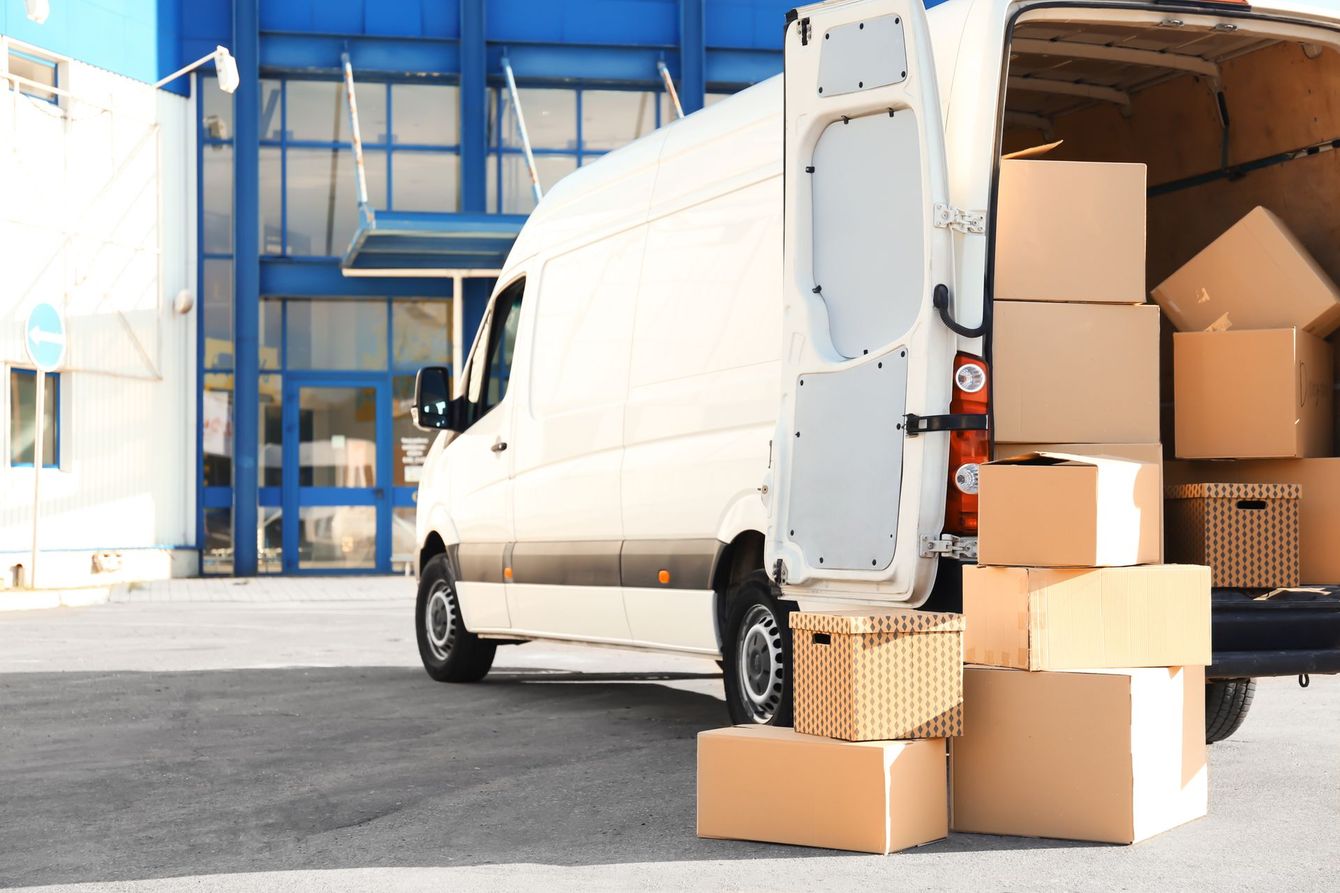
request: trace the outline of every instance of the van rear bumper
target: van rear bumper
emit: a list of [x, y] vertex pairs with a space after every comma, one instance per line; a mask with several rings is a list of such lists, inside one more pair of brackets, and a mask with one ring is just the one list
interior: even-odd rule
[[1340, 587], [1309, 587], [1281, 592], [1266, 600], [1251, 591], [1215, 589], [1212, 603], [1212, 664], [1207, 670], [1207, 677], [1212, 679], [1340, 673]]

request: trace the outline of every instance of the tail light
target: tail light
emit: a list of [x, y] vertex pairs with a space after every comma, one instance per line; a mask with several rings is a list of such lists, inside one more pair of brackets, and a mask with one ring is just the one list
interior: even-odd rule
[[[986, 430], [964, 430], [950, 432], [947, 499], [944, 531], [957, 535], [974, 536], [978, 533], [978, 486], [980, 465], [988, 461], [989, 442]], [[951, 414], [984, 414], [988, 413], [989, 370], [984, 360], [961, 351], [955, 358], [953, 374], [953, 393], [950, 410]]]

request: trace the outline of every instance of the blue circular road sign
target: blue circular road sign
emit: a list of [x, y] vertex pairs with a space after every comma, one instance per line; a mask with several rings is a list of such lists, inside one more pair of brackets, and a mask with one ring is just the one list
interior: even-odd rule
[[40, 303], [30, 312], [25, 328], [25, 340], [28, 354], [33, 363], [42, 371], [51, 372], [58, 368], [64, 359], [67, 338], [64, 323], [60, 314], [56, 307], [48, 303]]

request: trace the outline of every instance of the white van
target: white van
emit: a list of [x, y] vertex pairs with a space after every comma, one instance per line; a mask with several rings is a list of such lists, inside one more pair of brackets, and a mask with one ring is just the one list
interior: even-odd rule
[[[995, 190], [1001, 152], [1059, 139], [1064, 160], [1143, 161], [1150, 167], [1149, 278], [1154, 283], [1253, 205], [1272, 206], [1333, 273], [1340, 272], [1340, 153], [1328, 153], [1340, 136], [1340, 13], [1332, 3], [1272, 0], [1262, 3], [949, 0], [925, 12], [921, 0], [845, 0], [793, 10], [785, 24], [785, 73], [650, 135], [565, 178], [541, 202], [514, 245], [458, 383], [439, 367], [421, 371], [416, 402], [419, 425], [441, 430], [425, 466], [418, 499], [418, 645], [428, 673], [440, 681], [476, 681], [489, 671], [496, 645], [548, 638], [721, 657], [733, 722], [790, 723], [788, 612], [798, 605], [887, 604], [952, 607], [959, 582], [958, 563], [975, 549], [975, 467], [991, 455], [987, 430]], [[1251, 700], [1249, 676], [1340, 671], [1340, 612], [1277, 611], [1257, 625], [1240, 602], [1217, 600], [1211, 738], [1232, 733]], [[1221, 648], [1220, 618], [1233, 620], [1231, 649]]]

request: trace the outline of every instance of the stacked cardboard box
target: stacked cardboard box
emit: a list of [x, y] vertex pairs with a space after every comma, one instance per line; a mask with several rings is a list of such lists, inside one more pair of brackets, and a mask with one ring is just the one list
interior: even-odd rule
[[1210, 660], [1210, 579], [1207, 567], [1163, 565], [1162, 450], [1159, 441], [1159, 308], [1144, 303], [1145, 182], [1143, 166], [1007, 161], [1002, 165], [994, 311], [993, 410], [996, 459], [980, 470], [978, 567], [964, 569], [965, 660], [965, 733], [951, 744], [953, 830], [1131, 843], [1206, 813], [1203, 668]]
[[960, 615], [902, 610], [873, 612], [867, 610], [791, 614], [795, 729], [741, 727], [703, 732], [698, 739], [698, 836], [754, 840], [872, 852], [883, 854], [943, 839], [949, 831], [946, 737], [962, 733], [963, 620]]
[[1340, 560], [1332, 546], [1340, 510], [1340, 460], [1334, 459], [1334, 402], [1335, 362], [1331, 345], [1324, 339], [1340, 329], [1340, 290], [1281, 221], [1267, 209], [1257, 207], [1153, 290], [1153, 295], [1177, 330], [1173, 337], [1174, 453], [1182, 462], [1170, 463], [1168, 496], [1171, 513], [1168, 546], [1180, 556], [1200, 555], [1214, 566], [1216, 586], [1276, 588], [1308, 583], [1340, 583]]

